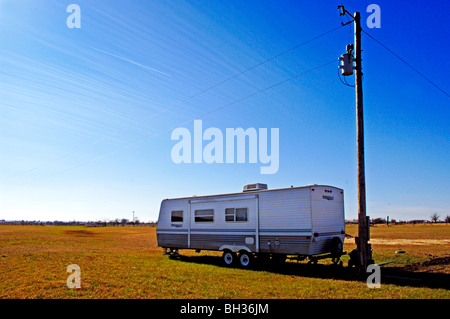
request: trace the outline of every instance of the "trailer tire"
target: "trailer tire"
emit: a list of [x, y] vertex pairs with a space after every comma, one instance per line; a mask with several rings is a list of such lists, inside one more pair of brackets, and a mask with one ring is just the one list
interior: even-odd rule
[[229, 250], [225, 250], [222, 257], [223, 261], [226, 266], [230, 266], [234, 264], [236, 259], [237, 258], [235, 253]]
[[336, 258], [341, 256], [343, 251], [343, 245], [341, 239], [337, 237], [333, 237], [330, 243], [330, 252], [333, 257]]
[[246, 268], [250, 268], [253, 263], [253, 255], [250, 253], [245, 251], [241, 251], [239, 255], [239, 263], [241, 267]]

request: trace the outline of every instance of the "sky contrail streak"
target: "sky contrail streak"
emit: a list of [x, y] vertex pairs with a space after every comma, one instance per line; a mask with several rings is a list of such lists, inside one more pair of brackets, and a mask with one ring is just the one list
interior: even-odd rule
[[169, 77], [173, 77], [169, 74], [150, 67], [136, 62], [126, 58], [119, 56], [103, 50], [89, 46], [89, 48], [90, 48], [103, 53], [111, 56], [122, 60], [133, 64], [146, 69], [153, 71]]

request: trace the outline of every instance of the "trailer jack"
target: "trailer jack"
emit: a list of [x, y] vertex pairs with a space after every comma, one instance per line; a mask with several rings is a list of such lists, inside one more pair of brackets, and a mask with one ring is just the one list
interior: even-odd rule
[[163, 255], [169, 255], [169, 257], [176, 257], [180, 256], [179, 254], [179, 250], [175, 248], [163, 248]]
[[309, 259], [308, 264], [317, 264], [319, 260], [331, 258], [333, 264], [342, 266], [342, 261], [340, 261], [341, 256], [347, 254], [346, 252], [343, 252], [339, 255], [332, 254], [330, 253], [321, 255], [309, 256], [308, 259]]

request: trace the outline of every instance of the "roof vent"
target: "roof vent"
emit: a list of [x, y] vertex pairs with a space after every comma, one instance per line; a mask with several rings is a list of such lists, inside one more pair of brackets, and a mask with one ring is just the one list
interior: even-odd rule
[[256, 183], [254, 184], [250, 184], [244, 185], [243, 190], [243, 192], [252, 191], [263, 190], [267, 190], [267, 184], [260, 183]]

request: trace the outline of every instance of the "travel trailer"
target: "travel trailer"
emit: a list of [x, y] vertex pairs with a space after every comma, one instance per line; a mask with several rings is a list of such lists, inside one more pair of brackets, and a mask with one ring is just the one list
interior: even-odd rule
[[229, 265], [236, 263], [245, 268], [249, 267], [256, 257], [276, 263], [284, 262], [287, 257], [302, 260], [309, 258], [313, 263], [322, 258], [331, 258], [337, 263], [342, 253], [345, 231], [343, 192], [340, 188], [322, 185], [313, 185], [275, 189], [268, 189], [266, 184], [257, 183], [245, 185], [242, 192], [216, 195], [186, 197], [162, 200], [156, 231], [158, 245], [170, 253], [177, 253], [181, 249], [222, 251], [224, 264]]

